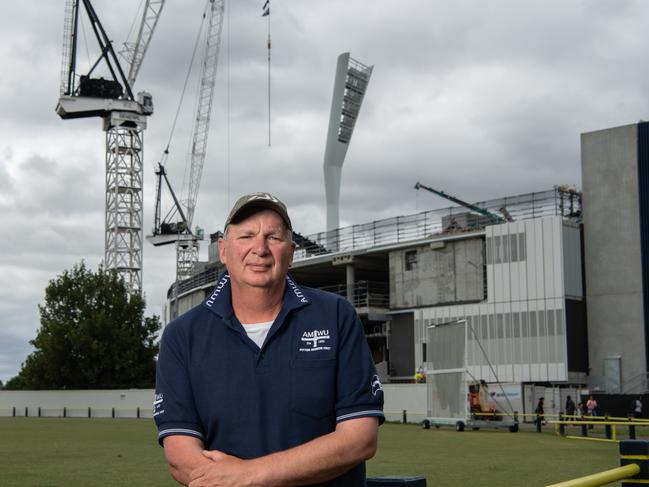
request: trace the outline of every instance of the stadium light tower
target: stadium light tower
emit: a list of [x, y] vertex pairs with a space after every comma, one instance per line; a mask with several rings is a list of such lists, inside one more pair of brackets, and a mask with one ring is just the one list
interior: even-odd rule
[[[373, 68], [373, 66], [367, 66], [350, 57], [348, 52], [338, 56], [327, 139], [324, 158], [324, 171], [327, 213], [327, 232], [332, 232], [339, 227], [339, 204], [342, 167], [355, 125]], [[331, 239], [335, 241], [335, 235]]]

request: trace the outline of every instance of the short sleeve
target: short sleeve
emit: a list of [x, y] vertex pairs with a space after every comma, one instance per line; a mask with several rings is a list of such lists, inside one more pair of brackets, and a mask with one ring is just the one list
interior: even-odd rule
[[339, 340], [337, 381], [336, 422], [363, 417], [378, 417], [380, 423], [384, 423], [383, 404], [383, 389], [376, 371], [361, 321], [352, 306], [342, 299], [339, 303], [338, 315], [339, 323]]
[[156, 370], [156, 385], [153, 412], [154, 419], [159, 430], [158, 441], [162, 446], [162, 441], [166, 436], [179, 435], [192, 436], [204, 441], [204, 432], [195, 406], [189, 378], [187, 362], [188, 348], [186, 341], [181, 339], [178, 321], [167, 326], [163, 334], [160, 344], [160, 350]]

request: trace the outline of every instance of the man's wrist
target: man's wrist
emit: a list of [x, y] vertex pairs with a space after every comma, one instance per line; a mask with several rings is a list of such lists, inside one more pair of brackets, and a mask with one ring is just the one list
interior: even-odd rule
[[254, 486], [267, 486], [271, 487], [273, 485], [272, 481], [273, 473], [273, 462], [268, 460], [268, 456], [265, 456], [245, 461], [247, 462], [246, 469], [249, 480], [249, 485]]

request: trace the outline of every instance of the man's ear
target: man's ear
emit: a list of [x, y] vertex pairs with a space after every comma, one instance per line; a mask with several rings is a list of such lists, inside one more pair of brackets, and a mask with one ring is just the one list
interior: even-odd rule
[[226, 264], [225, 249], [226, 241], [225, 243], [225, 238], [221, 237], [218, 241], [218, 248], [219, 258], [220, 262], [224, 265]]

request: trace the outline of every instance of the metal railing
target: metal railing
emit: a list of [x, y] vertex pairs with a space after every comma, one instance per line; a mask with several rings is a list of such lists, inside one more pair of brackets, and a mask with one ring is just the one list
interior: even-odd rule
[[595, 487], [604, 486], [608, 484], [633, 477], [639, 474], [641, 470], [639, 465], [635, 464], [630, 464], [612, 469], [606, 471], [575, 479], [550, 485], [546, 487]]
[[[493, 222], [483, 218], [468, 219], [472, 223], [463, 228], [458, 228], [453, 218], [470, 213], [466, 208], [459, 206], [445, 208], [379, 220], [299, 237], [300, 246], [296, 250], [294, 258], [295, 262], [302, 261], [322, 255], [366, 249], [418, 240], [450, 232], [460, 232], [480, 230]], [[567, 202], [575, 194], [558, 187], [550, 190], [511, 196], [475, 203], [475, 205], [498, 213], [504, 207], [514, 220], [526, 220], [548, 216], [560, 215], [577, 220], [581, 218], [581, 200]], [[167, 294], [168, 298], [176, 297], [194, 289], [214, 285], [223, 267], [218, 265], [197, 273], [190, 278], [172, 285]]]
[[[484, 218], [471, 219], [472, 224], [463, 228], [453, 227], [453, 218], [471, 212], [460, 205], [403, 216], [400, 216], [337, 229], [305, 236], [306, 240], [314, 242], [313, 246], [300, 247], [296, 250], [295, 261], [304, 260], [325, 253], [345, 252], [416, 240], [447, 232], [452, 228], [456, 232], [476, 230], [495, 222]], [[567, 201], [573, 198], [573, 193], [558, 187], [550, 190], [506, 197], [475, 203], [475, 205], [494, 212], [500, 212], [504, 207], [514, 220], [526, 220], [548, 216], [561, 215], [567, 218], [581, 219], [581, 201]]]
[[[353, 288], [353, 295], [352, 304], [357, 308], [364, 308], [368, 307], [377, 308], [389, 308], [389, 287], [388, 283], [361, 280], [354, 283]], [[347, 285], [343, 284], [321, 287], [320, 289], [347, 297], [348, 293]]]

